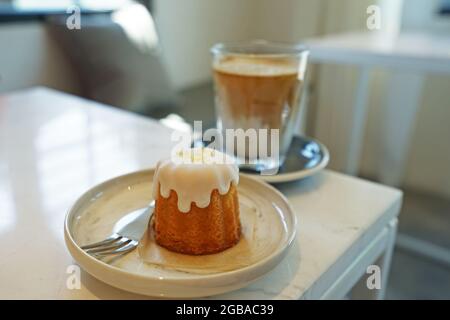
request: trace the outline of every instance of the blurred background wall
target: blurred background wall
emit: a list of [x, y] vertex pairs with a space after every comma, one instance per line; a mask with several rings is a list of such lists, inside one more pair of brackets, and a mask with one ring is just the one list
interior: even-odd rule
[[[366, 30], [367, 6], [374, 3], [389, 9], [383, 17], [389, 21], [389, 26], [398, 25], [402, 31], [425, 29], [435, 32], [450, 31], [446, 22], [436, 23], [430, 20], [435, 1], [363, 0], [277, 0], [233, 0], [221, 1], [199, 0], [180, 1], [172, 0], [155, 0], [152, 5], [153, 13], [160, 39], [162, 52], [171, 83], [177, 91], [186, 89], [211, 80], [209, 47], [216, 42], [261, 38], [270, 40], [289, 41], [301, 41], [307, 38], [354, 30]], [[35, 85], [44, 85], [76, 94], [80, 92], [80, 86], [73, 74], [73, 68], [53, 38], [49, 35], [45, 24], [37, 22], [0, 24], [0, 73], [1, 77], [0, 91], [7, 91]], [[427, 77], [406, 170], [405, 185], [428, 192], [450, 197], [450, 127], [445, 125], [450, 117], [450, 78], [441, 76], [429, 75]], [[310, 101], [309, 112], [304, 131], [324, 142], [330, 149], [332, 156], [330, 167], [338, 170], [342, 169], [347, 155], [346, 137], [353, 96], [357, 81], [356, 71], [352, 67], [320, 65], [311, 67]], [[377, 70], [372, 77], [370, 104], [361, 171], [362, 176], [376, 177], [383, 154], [380, 150], [379, 133], [379, 123], [383, 116], [381, 106], [384, 101], [387, 70]], [[392, 14], [395, 8], [400, 8], [399, 15]]]
[[57, 45], [48, 32], [45, 26], [39, 22], [26, 22], [22, 23], [8, 23], [0, 24], [0, 92], [14, 90], [36, 85], [42, 85], [73, 93], [79, 93], [78, 84], [75, 79], [70, 65], [65, 55], [59, 49]]

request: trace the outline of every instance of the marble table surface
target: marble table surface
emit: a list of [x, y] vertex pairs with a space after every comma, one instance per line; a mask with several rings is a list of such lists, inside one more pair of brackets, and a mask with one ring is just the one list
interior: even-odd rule
[[[158, 159], [170, 154], [170, 129], [153, 120], [110, 107], [45, 88], [34, 88], [0, 95], [0, 253], [0, 299], [113, 299], [146, 298], [114, 288], [95, 279], [85, 272], [81, 273], [81, 289], [69, 290], [66, 285], [68, 267], [74, 263], [63, 242], [63, 221], [68, 208], [86, 189], [114, 176], [154, 166]], [[298, 236], [287, 256], [276, 269], [248, 287], [216, 297], [227, 299], [284, 299], [319, 298], [362, 252], [372, 238], [381, 231], [386, 224], [397, 215], [401, 204], [402, 193], [395, 189], [326, 170], [314, 177], [278, 186], [287, 197], [298, 215]]]

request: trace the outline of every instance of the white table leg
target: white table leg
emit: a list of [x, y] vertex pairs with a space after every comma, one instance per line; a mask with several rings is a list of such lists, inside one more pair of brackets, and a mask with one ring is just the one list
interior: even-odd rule
[[394, 72], [390, 76], [387, 85], [387, 94], [380, 125], [380, 147], [379, 151], [381, 160], [378, 170], [379, 174], [379, 179], [382, 183], [394, 186], [399, 186], [402, 182], [404, 175], [411, 143], [412, 136], [416, 121], [416, 117], [421, 101], [421, 97], [424, 78], [422, 74]]
[[386, 250], [384, 254], [380, 257], [379, 261], [381, 269], [381, 273], [382, 279], [381, 288], [379, 291], [379, 299], [384, 299], [387, 287], [388, 280], [389, 276], [393, 253], [394, 249], [397, 232], [398, 219], [393, 219], [389, 224], [389, 236], [388, 245]]
[[381, 285], [380, 289], [369, 289], [367, 285], [367, 280], [370, 274], [365, 274], [352, 289], [350, 295], [350, 299], [361, 300], [379, 300], [384, 299], [386, 291], [393, 251], [395, 245], [395, 241], [397, 230], [397, 219], [394, 219], [389, 223], [388, 228], [388, 240], [386, 244], [386, 249], [381, 255], [373, 264], [380, 268], [381, 281]]
[[353, 113], [351, 116], [351, 127], [348, 139], [348, 155], [345, 172], [352, 175], [357, 175], [359, 169], [359, 165], [364, 137], [367, 115], [367, 103], [369, 91], [370, 79], [370, 67], [364, 66], [360, 68], [356, 93], [354, 98]]

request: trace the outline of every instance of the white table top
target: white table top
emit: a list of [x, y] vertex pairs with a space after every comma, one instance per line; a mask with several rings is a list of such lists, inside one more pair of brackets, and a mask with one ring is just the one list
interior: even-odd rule
[[[37, 88], [0, 96], [0, 253], [0, 298], [34, 298], [47, 299], [144, 298], [106, 285], [83, 272], [81, 276], [82, 287], [79, 291], [66, 289], [67, 267], [74, 263], [65, 246], [63, 238], [63, 221], [68, 208], [86, 189], [106, 179], [129, 172], [153, 166], [160, 157], [170, 155], [170, 130], [154, 121], [122, 111], [44, 88]], [[358, 255], [370, 239], [391, 219], [398, 213], [401, 201], [401, 191], [329, 171], [325, 171], [312, 178], [282, 186], [281, 190], [287, 196], [299, 216], [298, 236], [286, 259], [271, 273], [248, 287], [217, 297], [222, 298], [284, 299], [318, 298]]]
[[377, 66], [381, 66], [391, 68], [402, 68], [410, 70], [415, 70], [439, 73], [450, 73], [450, 37], [448, 34], [418, 33], [403, 33], [393, 36], [389, 36], [381, 32], [374, 31], [372, 32], [355, 32], [332, 35], [307, 40], [306, 43], [311, 51], [311, 62], [318, 62], [344, 64], [353, 64]]

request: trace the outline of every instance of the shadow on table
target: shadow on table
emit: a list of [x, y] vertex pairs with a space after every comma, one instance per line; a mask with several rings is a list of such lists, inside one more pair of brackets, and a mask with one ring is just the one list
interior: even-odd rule
[[304, 178], [300, 180], [289, 182], [274, 184], [273, 186], [280, 190], [284, 195], [288, 197], [292, 193], [299, 194], [299, 193], [303, 194], [315, 191], [324, 183], [325, 176], [320, 172], [312, 176]]

